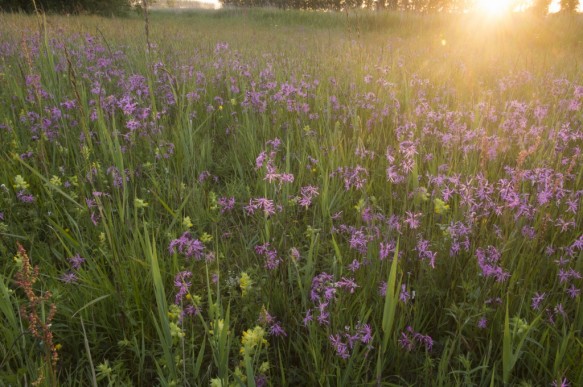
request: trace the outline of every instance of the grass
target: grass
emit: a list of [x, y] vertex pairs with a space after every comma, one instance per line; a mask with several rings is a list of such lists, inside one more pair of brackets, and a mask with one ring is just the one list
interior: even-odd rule
[[[420, 15], [360, 12], [340, 13], [280, 11], [267, 9], [149, 15], [150, 52], [146, 50], [143, 20], [135, 16], [124, 18], [0, 15], [0, 252], [5, 258], [0, 266], [0, 385], [56, 384], [69, 385], [310, 385], [540, 385], [583, 384], [581, 327], [582, 217], [581, 127], [583, 98], [581, 17], [554, 16], [543, 19], [518, 14], [493, 24], [471, 15]], [[23, 253], [17, 253], [17, 242], [23, 245], [39, 277], [31, 283], [23, 283]], [[59, 358], [55, 365], [48, 359], [55, 350]], [[52, 345], [34, 332], [52, 336]], [[56, 313], [50, 322], [50, 304], [56, 305]]]

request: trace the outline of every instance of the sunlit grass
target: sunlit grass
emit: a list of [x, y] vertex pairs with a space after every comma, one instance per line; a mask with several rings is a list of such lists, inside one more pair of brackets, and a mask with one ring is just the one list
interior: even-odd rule
[[[492, 24], [475, 15], [421, 15], [361, 12], [335, 13], [226, 9], [216, 12], [150, 14], [150, 50], [146, 50], [143, 20], [137, 16], [124, 18], [0, 15], [0, 252], [4, 258], [0, 271], [0, 384], [21, 385], [56, 377], [62, 385], [250, 385], [550, 385], [567, 379], [573, 385], [583, 384], [581, 331], [582, 207], [581, 132], [583, 22], [580, 17], [512, 14]], [[47, 321], [51, 302], [58, 308], [51, 325], [42, 329], [54, 336], [52, 349], [30, 331], [31, 319], [20, 307], [34, 307], [40, 321]], [[39, 269], [39, 279], [31, 286], [23, 281], [23, 256], [15, 254], [19, 242]], [[47, 359], [54, 349], [60, 355], [56, 368]], [[51, 290], [50, 300], [30, 302]]]

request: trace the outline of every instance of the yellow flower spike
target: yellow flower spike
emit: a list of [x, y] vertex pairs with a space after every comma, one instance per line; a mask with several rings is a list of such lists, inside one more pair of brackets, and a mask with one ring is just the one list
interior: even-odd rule
[[242, 346], [240, 350], [240, 354], [246, 354], [250, 356], [254, 353], [256, 349], [262, 345], [268, 346], [268, 341], [264, 338], [266, 333], [264, 329], [258, 325], [253, 328], [243, 332], [243, 337], [242, 335], [241, 342]]
[[438, 198], [435, 198], [434, 201], [434, 209], [436, 214], [442, 214], [446, 212], [450, 209], [449, 205], [447, 204], [442, 200]]
[[172, 322], [170, 322], [169, 325], [171, 337], [178, 340], [182, 339], [185, 337], [185, 333], [176, 323]]
[[420, 199], [423, 201], [428, 201], [430, 196], [426, 188], [420, 186], [418, 194]]
[[362, 197], [354, 207], [355, 210], [359, 213], [361, 212], [365, 205], [365, 202], [363, 198]]
[[[214, 322], [212, 322], [212, 320], [210, 324], [213, 329], [209, 330], [209, 334], [213, 336], [216, 334], [220, 335], [222, 332], [224, 328], [224, 320], [222, 319], [220, 319], [217, 321], [216, 328]], [[226, 333], [229, 334], [229, 332]]]
[[105, 360], [105, 362], [98, 365], [97, 368], [99, 374], [106, 376], [112, 374], [113, 370], [109, 365], [109, 361], [107, 360]]
[[188, 229], [193, 227], [193, 224], [190, 217], [188, 216], [187, 216], [183, 218], [183, 222], [182, 223], [184, 227]]
[[242, 272], [239, 280], [239, 284], [242, 294], [243, 297], [247, 296], [248, 292], [252, 288], [253, 282], [250, 277], [246, 272]]
[[262, 363], [259, 369], [259, 372], [263, 374], [266, 374], [268, 371], [270, 367], [270, 365], [268, 361], [266, 361]]
[[247, 379], [246, 375], [242, 372], [240, 367], [238, 366], [237, 366], [234, 373], [236, 379], [241, 381], [241, 382], [245, 383]]
[[29, 188], [30, 186], [21, 175], [17, 175], [14, 179], [14, 183], [13, 187], [18, 190], [24, 190]]
[[218, 209], [218, 205], [217, 196], [215, 192], [214, 191], [210, 191], [209, 194], [209, 209], [213, 211], [217, 210]]
[[143, 199], [135, 198], [134, 202], [134, 206], [137, 208], [144, 208], [148, 207], [149, 204], [145, 201]]
[[200, 238], [200, 241], [204, 243], [207, 243], [212, 241], [213, 237], [209, 234], [205, 232], [205, 234], [204, 232]]
[[62, 182], [59, 176], [53, 175], [49, 181], [52, 185], [57, 186], [57, 187], [62, 185]]
[[174, 304], [173, 304], [169, 306], [169, 309], [167, 314], [169, 319], [172, 320], [178, 319], [181, 313], [181, 310], [179, 306]]

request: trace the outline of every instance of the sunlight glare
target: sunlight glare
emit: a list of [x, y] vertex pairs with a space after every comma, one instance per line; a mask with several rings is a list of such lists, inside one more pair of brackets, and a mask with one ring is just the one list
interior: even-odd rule
[[553, 0], [549, 7], [549, 13], [555, 13], [559, 12], [561, 8], [560, 1], [561, 0]]
[[476, 0], [475, 5], [476, 10], [481, 13], [488, 16], [495, 17], [501, 16], [510, 11], [511, 5], [511, 1], [507, 0]]

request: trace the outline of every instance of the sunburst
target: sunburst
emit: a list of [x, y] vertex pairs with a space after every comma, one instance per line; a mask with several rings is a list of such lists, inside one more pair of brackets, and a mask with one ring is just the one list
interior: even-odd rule
[[501, 16], [511, 11], [513, 0], [476, 0], [475, 5], [476, 10], [481, 13], [488, 16]]

